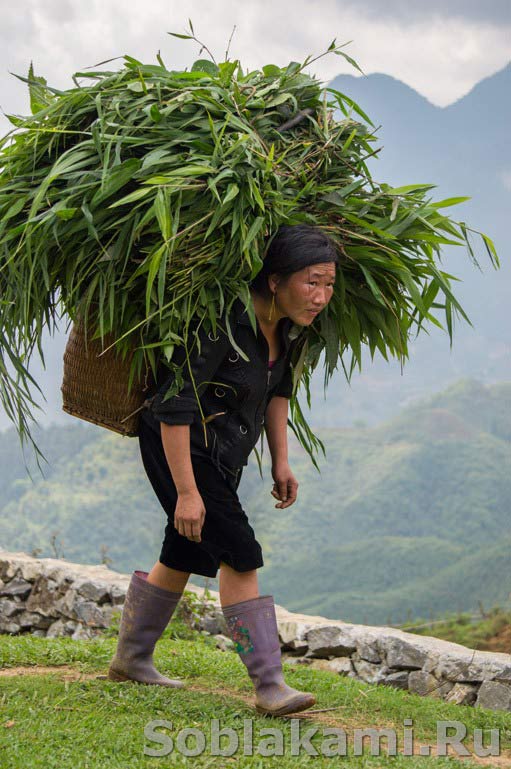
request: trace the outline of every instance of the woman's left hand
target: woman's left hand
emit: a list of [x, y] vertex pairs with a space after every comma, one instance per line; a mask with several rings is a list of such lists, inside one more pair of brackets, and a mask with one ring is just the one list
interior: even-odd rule
[[271, 493], [275, 498], [282, 501], [274, 506], [282, 509], [291, 505], [296, 501], [298, 488], [298, 483], [290, 468], [289, 463], [285, 462], [272, 465], [272, 476], [274, 480], [274, 484]]

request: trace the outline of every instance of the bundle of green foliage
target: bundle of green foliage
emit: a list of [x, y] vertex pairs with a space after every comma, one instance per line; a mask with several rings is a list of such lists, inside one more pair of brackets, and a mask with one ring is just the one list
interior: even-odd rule
[[[373, 181], [365, 163], [375, 138], [364, 123], [353, 118], [353, 112], [374, 128], [372, 121], [352, 99], [303, 72], [313, 59], [244, 72], [239, 61], [197, 60], [189, 72], [167, 69], [158, 53], [158, 65], [145, 64], [127, 55], [119, 71], [92, 70], [74, 74], [74, 89], [56, 90], [30, 69], [28, 79], [31, 101], [32, 116], [8, 116], [15, 127], [0, 141], [0, 395], [7, 414], [17, 425], [22, 442], [27, 429], [28, 380], [37, 385], [25, 367], [36, 343], [44, 363], [40, 342], [44, 327], [55, 327], [59, 309], [73, 321], [85, 310], [98, 337], [113, 331], [120, 355], [135, 348], [129, 383], [149, 363], [154, 373], [160, 355], [171, 369], [174, 345], [187, 344], [189, 322], [196, 316], [215, 334], [217, 319], [241, 297], [256, 328], [248, 285], [261, 268], [269, 240], [281, 224], [310, 223], [321, 227], [336, 241], [341, 258], [332, 301], [308, 328], [297, 327], [293, 365], [295, 389], [291, 402], [290, 425], [317, 468], [313, 453], [321, 443], [307, 425], [297, 399], [298, 384], [303, 383], [310, 408], [310, 375], [325, 351], [325, 387], [340, 358], [347, 379], [361, 362], [362, 346], [406, 360], [408, 336], [426, 320], [442, 327], [431, 309], [443, 309], [452, 345], [452, 310], [470, 322], [451, 291], [450, 276], [434, 263], [442, 244], [466, 245], [475, 262], [464, 222], [453, 222], [439, 210], [468, 199], [463, 197], [433, 202], [424, 196], [435, 184], [411, 184], [397, 189]], [[494, 267], [500, 264], [491, 239], [480, 232]], [[333, 41], [326, 52], [340, 55], [360, 69]], [[16, 369], [13, 377], [7, 372], [7, 358]], [[345, 118], [334, 120], [334, 109], [340, 108]], [[174, 387], [179, 389], [180, 375], [177, 369]], [[347, 367], [342, 356], [352, 355]], [[248, 356], [231, 340], [243, 358]]]

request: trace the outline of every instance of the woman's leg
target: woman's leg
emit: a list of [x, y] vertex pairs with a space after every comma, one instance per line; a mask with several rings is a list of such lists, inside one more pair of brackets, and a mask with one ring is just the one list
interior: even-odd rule
[[256, 690], [256, 708], [258, 712], [279, 715], [301, 711], [308, 708], [316, 702], [315, 696], [308, 692], [302, 692], [287, 685], [283, 677], [280, 641], [273, 597], [269, 595], [259, 596], [256, 569], [249, 572], [237, 572], [221, 561], [220, 566], [220, 599], [228, 633], [234, 643], [236, 651], [247, 669]]
[[140, 683], [183, 688], [184, 684], [180, 679], [171, 679], [161, 674], [154, 666], [153, 657], [154, 647], [171, 618], [181, 598], [182, 590], [174, 591], [148, 580], [148, 573], [142, 570], [135, 570], [131, 576], [122, 612], [117, 649], [109, 667], [108, 678], [114, 681], [135, 681]]
[[183, 592], [191, 572], [180, 571], [166, 566], [159, 561], [157, 561], [152, 568], [147, 577], [148, 582], [169, 591], [178, 592]]
[[225, 606], [253, 598], [257, 597], [259, 593], [257, 575], [257, 569], [245, 572], [239, 572], [228, 566], [225, 562], [221, 561], [220, 566], [219, 588], [221, 605]]

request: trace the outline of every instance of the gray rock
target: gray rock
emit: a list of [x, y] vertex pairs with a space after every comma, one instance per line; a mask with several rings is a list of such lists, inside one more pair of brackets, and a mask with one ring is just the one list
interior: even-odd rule
[[386, 655], [386, 662], [389, 668], [406, 669], [421, 669], [426, 662], [428, 658], [427, 652], [419, 646], [415, 644], [413, 638], [409, 640], [405, 638], [395, 637], [391, 637], [384, 640], [382, 645], [385, 649]]
[[310, 628], [315, 626], [311, 623], [306, 623], [302, 621], [290, 620], [277, 620], [279, 637], [282, 648], [286, 649], [290, 649], [303, 654], [308, 648], [308, 644], [305, 638], [305, 634]]
[[397, 688], [405, 690], [408, 690], [408, 678], [410, 674], [408, 670], [402, 670], [400, 671], [390, 672], [383, 677], [381, 683]]
[[330, 661], [324, 658], [311, 658], [309, 662], [311, 669], [322, 670], [326, 670], [330, 671], [329, 665]]
[[50, 626], [52, 621], [51, 618], [43, 616], [34, 612], [24, 611], [16, 618], [22, 629], [32, 628], [45, 630]]
[[118, 614], [120, 610], [118, 606], [113, 606], [110, 604], [103, 604], [100, 608], [102, 615], [102, 624], [98, 627], [103, 628], [108, 628], [112, 624], [114, 616]]
[[46, 616], [58, 618], [59, 614], [59, 610], [56, 604], [63, 591], [61, 586], [53, 580], [50, 580], [43, 576], [39, 576], [34, 582], [31, 594], [29, 595], [25, 605], [27, 610], [37, 612]]
[[0, 633], [14, 635], [18, 634], [20, 631], [20, 625], [12, 620], [4, 619], [0, 616]]
[[118, 585], [114, 585], [110, 587], [110, 599], [112, 603], [116, 605], [123, 604], [125, 601], [127, 590], [127, 586], [123, 587]]
[[471, 650], [465, 647], [460, 647], [461, 652], [457, 653], [447, 652], [433, 662], [429, 661], [425, 667], [437, 677], [447, 679], [456, 682], [481, 682], [485, 680], [496, 680], [502, 683], [511, 682], [511, 655], [500, 653], [485, 652], [476, 650]]
[[85, 627], [82, 625], [78, 625], [74, 631], [71, 635], [72, 640], [90, 640], [95, 637], [95, 633], [93, 629]]
[[6, 599], [0, 599], [0, 617], [13, 617], [17, 613], [22, 612], [24, 607], [22, 603], [12, 600]]
[[25, 599], [30, 593], [32, 589], [32, 584], [24, 579], [18, 577], [11, 580], [0, 588], [0, 595], [7, 596], [18, 596]]
[[429, 696], [442, 698], [453, 688], [454, 684], [447, 681], [440, 681], [430, 673], [422, 671], [411, 671], [408, 676], [408, 688], [410, 692], [423, 696]]
[[347, 676], [354, 672], [354, 669], [351, 661], [349, 657], [338, 657], [340, 658], [335, 658], [326, 662], [327, 669], [338, 674]]
[[77, 615], [77, 605], [84, 599], [79, 598], [76, 589], [70, 588], [59, 598], [55, 601], [54, 605], [59, 615], [72, 619], [80, 619]]
[[480, 686], [475, 704], [476, 707], [482, 707], [493, 710], [500, 710], [511, 711], [511, 686], [501, 683], [493, 681], [484, 681]]
[[445, 700], [458, 705], [473, 705], [477, 697], [477, 685], [464, 684], [456, 683], [450, 692], [446, 695]]
[[308, 647], [307, 655], [314, 657], [327, 657], [331, 655], [340, 656], [348, 656], [356, 651], [356, 643], [341, 626], [331, 625], [319, 626], [308, 629], [304, 634], [304, 639]]
[[387, 669], [377, 664], [368, 662], [359, 658], [358, 655], [353, 655], [352, 660], [353, 666], [357, 677], [363, 681], [369, 683], [378, 683], [383, 681], [387, 673]]
[[302, 657], [298, 657], [291, 655], [287, 655], [283, 654], [282, 658], [286, 663], [294, 665], [313, 665], [314, 662], [319, 661], [314, 659], [303, 656]]
[[357, 648], [358, 655], [362, 659], [372, 663], [378, 663], [378, 664], [382, 662], [381, 656], [376, 648], [368, 643], [361, 643]]
[[207, 631], [209, 634], [217, 636], [218, 635], [226, 635], [221, 632], [225, 629], [225, 624], [222, 620], [221, 612], [215, 611], [215, 612], [207, 614], [201, 618], [200, 623], [200, 628]]
[[47, 638], [66, 636], [71, 636], [77, 628], [78, 624], [70, 620], [65, 621], [58, 619], [50, 625], [46, 635]]
[[83, 581], [75, 580], [72, 586], [77, 593], [88, 601], [93, 601], [99, 605], [110, 600], [110, 592], [109, 585], [102, 581], [94, 580], [87, 580]]
[[98, 607], [93, 601], [78, 601], [74, 608], [75, 614], [78, 620], [88, 626], [101, 627], [108, 627], [109, 623], [100, 607]]
[[234, 649], [234, 644], [232, 640], [228, 637], [220, 633], [214, 634], [216, 642], [216, 648], [220, 649], [221, 651], [225, 651], [229, 650]]

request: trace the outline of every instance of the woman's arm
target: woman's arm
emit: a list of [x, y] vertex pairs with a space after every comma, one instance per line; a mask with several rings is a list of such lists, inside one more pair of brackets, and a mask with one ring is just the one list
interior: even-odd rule
[[288, 406], [289, 402], [286, 397], [278, 396], [273, 396], [270, 400], [266, 408], [264, 425], [272, 460], [273, 465], [278, 464], [287, 463], [288, 459], [287, 431], [288, 413]]
[[289, 399], [283, 396], [273, 396], [267, 405], [265, 417], [265, 429], [272, 458], [272, 474], [274, 485], [271, 494], [280, 501], [275, 507], [283, 509], [294, 503], [297, 497], [298, 483], [290, 468], [288, 461], [287, 431], [288, 409]]
[[191, 460], [190, 441], [190, 425], [186, 424], [180, 425], [179, 424], [171, 425], [161, 422], [161, 435], [163, 447], [169, 468], [178, 494], [184, 494], [198, 491], [195, 479]]
[[201, 542], [201, 533], [206, 513], [205, 506], [196, 484], [191, 460], [190, 443], [190, 425], [169, 425], [162, 422], [161, 427], [162, 442], [167, 460], [178, 495], [177, 501], [174, 513], [174, 525], [178, 533], [192, 541]]

